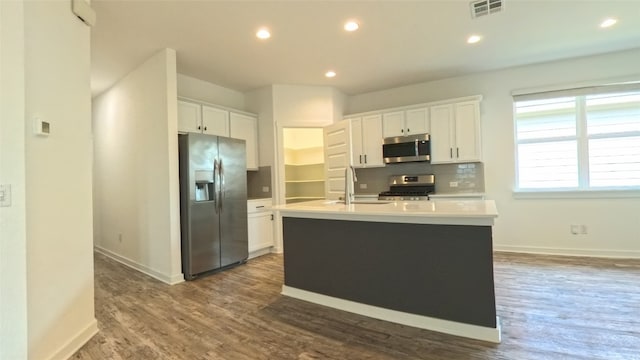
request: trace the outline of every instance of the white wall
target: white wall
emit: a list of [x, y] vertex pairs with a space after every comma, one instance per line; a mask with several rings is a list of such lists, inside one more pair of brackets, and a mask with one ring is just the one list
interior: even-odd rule
[[[0, 3], [2, 46], [0, 52], [2, 80], [0, 84], [2, 105], [0, 182], [12, 185], [12, 207], [1, 209], [2, 237], [0, 249], [1, 288], [0, 305], [0, 359], [66, 359], [98, 331], [94, 313], [94, 299], [92, 234], [91, 159], [91, 121], [89, 75], [89, 28], [73, 15], [67, 2], [16, 2]], [[33, 134], [33, 120], [36, 116], [51, 123], [51, 134], [48, 138]]]
[[[495, 249], [565, 254], [607, 256], [640, 257], [640, 233], [635, 226], [640, 222], [640, 198], [610, 199], [514, 199], [512, 195], [515, 178], [513, 124], [511, 90], [612, 79], [619, 80], [640, 80], [640, 71], [638, 64], [640, 50], [605, 55], [515, 68], [505, 70], [429, 82], [371, 93], [354, 96], [348, 99], [347, 114], [384, 108], [479, 94], [484, 96], [481, 108], [486, 191], [488, 199], [495, 199], [500, 215], [494, 229]], [[569, 224], [586, 224], [589, 234], [577, 236], [569, 234]]]
[[337, 90], [330, 87], [320, 86], [273, 85], [274, 115], [274, 119], [278, 126], [301, 127], [313, 127], [311, 126], [323, 127], [341, 119], [342, 108], [344, 99]]
[[[275, 132], [274, 127], [274, 107], [272, 86], [262, 88], [246, 93], [246, 99], [247, 111], [258, 114], [258, 128], [259, 150], [259, 166], [274, 166], [274, 136]], [[272, 171], [272, 183], [275, 183], [273, 177], [273, 168]]]
[[245, 95], [240, 92], [219, 86], [215, 84], [181, 74], [177, 74], [177, 93], [179, 96], [223, 106], [245, 111]]
[[104, 93], [94, 99], [95, 177], [96, 211], [99, 215], [100, 230], [95, 239], [96, 248], [126, 264], [168, 283], [175, 283], [183, 280], [180, 265], [179, 198], [178, 171], [176, 55], [174, 50], [165, 49], [153, 56]]
[[11, 184], [12, 207], [0, 207], [0, 359], [26, 359], [28, 342], [27, 333], [27, 259], [26, 254], [27, 240], [26, 236], [25, 161], [24, 76], [24, 11], [22, 2], [0, 1], [0, 184]]

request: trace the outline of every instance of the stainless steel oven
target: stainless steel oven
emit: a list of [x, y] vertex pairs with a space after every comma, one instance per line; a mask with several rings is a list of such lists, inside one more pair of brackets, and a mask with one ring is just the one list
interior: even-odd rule
[[388, 164], [393, 163], [413, 162], [422, 161], [430, 162], [430, 138], [429, 134], [419, 134], [417, 135], [405, 136], [385, 138], [383, 144], [383, 154], [384, 162]]

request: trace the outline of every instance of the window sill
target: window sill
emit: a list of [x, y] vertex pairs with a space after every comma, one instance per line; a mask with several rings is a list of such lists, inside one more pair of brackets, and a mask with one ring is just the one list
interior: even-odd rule
[[618, 190], [573, 190], [569, 191], [561, 190], [514, 190], [512, 194], [514, 199], [583, 199], [606, 198], [640, 198], [640, 189], [620, 189]]

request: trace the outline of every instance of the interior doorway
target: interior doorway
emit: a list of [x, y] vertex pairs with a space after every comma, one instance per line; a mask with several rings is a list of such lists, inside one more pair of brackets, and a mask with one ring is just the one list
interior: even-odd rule
[[325, 174], [323, 128], [283, 128], [284, 173], [285, 189], [285, 202], [289, 204], [297, 202], [324, 199], [325, 197]]

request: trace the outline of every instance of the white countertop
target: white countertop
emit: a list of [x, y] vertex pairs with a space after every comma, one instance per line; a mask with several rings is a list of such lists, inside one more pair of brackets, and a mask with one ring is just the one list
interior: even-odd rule
[[349, 205], [334, 201], [326, 200], [321, 200], [274, 206], [272, 210], [276, 211], [283, 217], [293, 217], [344, 220], [428, 224], [475, 225], [493, 225], [495, 219], [498, 215], [494, 200], [453, 200], [423, 201], [402, 201], [390, 202], [366, 200]]

